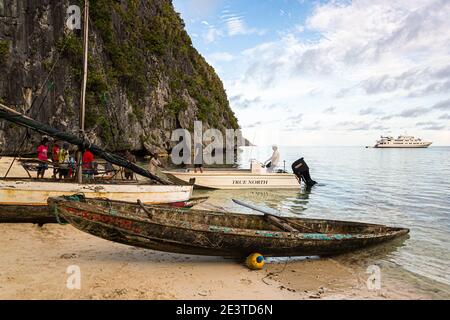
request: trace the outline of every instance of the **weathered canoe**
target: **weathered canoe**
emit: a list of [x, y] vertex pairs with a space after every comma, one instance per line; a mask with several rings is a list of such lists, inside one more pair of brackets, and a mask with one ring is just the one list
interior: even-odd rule
[[388, 241], [408, 233], [408, 229], [390, 227], [379, 225], [340, 221], [292, 218], [282, 218], [285, 222], [297, 229], [297, 232], [286, 232], [279, 228], [264, 216], [194, 210], [181, 210], [160, 207], [93, 199], [60, 197], [48, 199], [49, 205], [53, 211], [81, 231], [115, 242], [140, 247], [162, 251], [187, 254], [233, 257], [244, 257], [257, 251], [265, 256], [284, 256], [335, 255]]

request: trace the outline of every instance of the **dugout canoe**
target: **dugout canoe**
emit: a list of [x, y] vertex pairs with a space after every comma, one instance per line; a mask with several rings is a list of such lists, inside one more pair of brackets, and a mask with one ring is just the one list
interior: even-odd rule
[[267, 257], [286, 256], [308, 256], [312, 255], [327, 256], [343, 253], [382, 243], [407, 234], [410, 230], [402, 228], [396, 228], [379, 225], [354, 222], [296, 218], [275, 217], [268, 215], [253, 215], [195, 210], [183, 210], [138, 204], [86, 198], [78, 196], [49, 198], [48, 203], [56, 215], [63, 218], [74, 227], [89, 234], [108, 240], [128, 245], [161, 251], [185, 254], [232, 257], [244, 257], [257, 251]]

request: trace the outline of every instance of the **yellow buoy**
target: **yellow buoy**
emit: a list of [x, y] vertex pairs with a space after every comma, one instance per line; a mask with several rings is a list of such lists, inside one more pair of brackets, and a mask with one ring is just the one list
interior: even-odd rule
[[263, 256], [261, 254], [257, 253], [254, 253], [247, 257], [246, 261], [246, 265], [249, 269], [256, 270], [262, 270], [265, 264], [265, 260]]

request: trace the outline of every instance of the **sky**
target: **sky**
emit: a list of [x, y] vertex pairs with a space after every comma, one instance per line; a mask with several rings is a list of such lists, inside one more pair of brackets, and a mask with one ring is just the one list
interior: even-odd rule
[[175, 9], [180, 13], [195, 47], [215, 69], [223, 81], [231, 106], [239, 121], [245, 137], [257, 145], [349, 146], [356, 145], [373, 145], [380, 135], [413, 135], [432, 142], [436, 145], [450, 145], [450, 0], [364, 0], [342, 1], [272, 0], [173, 0]]

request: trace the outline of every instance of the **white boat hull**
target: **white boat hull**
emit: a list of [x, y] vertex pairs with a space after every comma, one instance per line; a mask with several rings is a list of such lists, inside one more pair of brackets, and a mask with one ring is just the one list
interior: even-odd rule
[[297, 189], [300, 187], [300, 183], [294, 174], [284, 173], [253, 173], [242, 170], [237, 171], [205, 171], [204, 173], [184, 172], [173, 171], [163, 172], [187, 183], [194, 183], [197, 187], [213, 189]]
[[433, 143], [426, 143], [428, 144], [416, 145], [375, 145], [374, 148], [409, 148], [428, 148]]
[[146, 204], [153, 204], [170, 203], [187, 201], [192, 197], [193, 186], [155, 185], [131, 184], [86, 184], [80, 185], [75, 183], [53, 182], [46, 182], [19, 180], [4, 180], [0, 182], [0, 205], [35, 206], [47, 206], [47, 198], [58, 196], [82, 193], [87, 197], [100, 198], [105, 198], [122, 201], [135, 202], [139, 199]]

